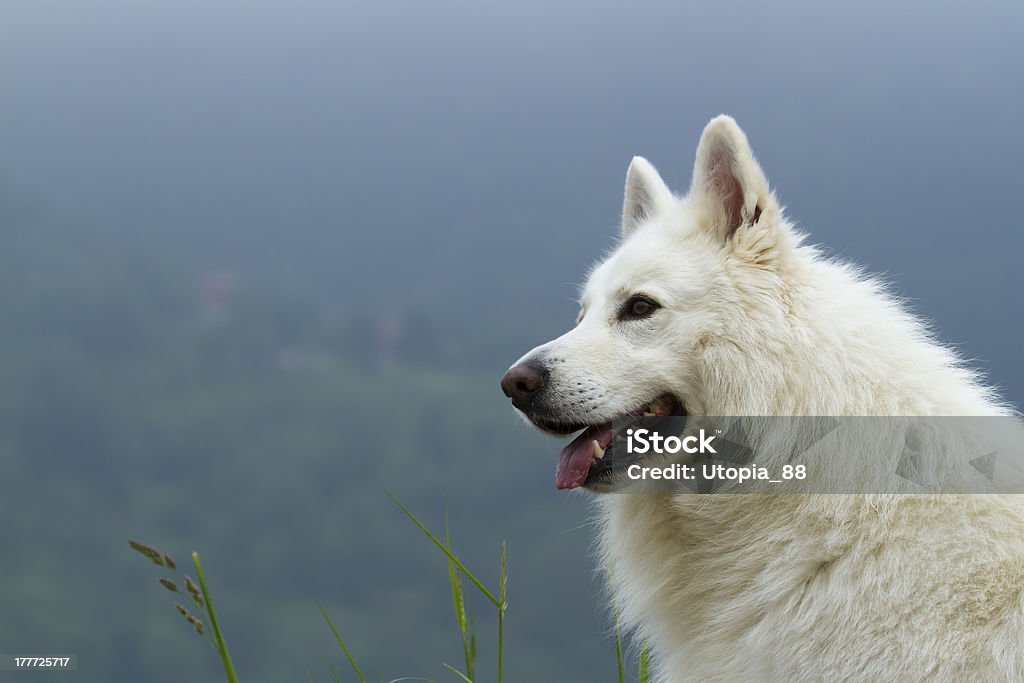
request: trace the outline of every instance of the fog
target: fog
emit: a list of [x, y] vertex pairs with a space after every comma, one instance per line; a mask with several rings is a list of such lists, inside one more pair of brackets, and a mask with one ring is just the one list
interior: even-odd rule
[[[790, 217], [828, 252], [879, 272], [1018, 405], [1024, 400], [1020, 263], [1024, 242], [1018, 203], [1024, 184], [1022, 3], [684, 3], [252, 2], [65, 2], [7, 2], [0, 11], [0, 190], [9, 201], [81, 235], [102, 235], [109, 264], [133, 261], [136, 247], [189, 273], [228, 273], [262, 292], [281, 292], [341, 326], [415, 318], [429, 328], [436, 355], [417, 359], [426, 370], [483, 378], [471, 400], [513, 420], [495, 380], [519, 354], [572, 324], [576, 287], [590, 263], [615, 243], [625, 170], [633, 154], [648, 157], [677, 192], [688, 188], [698, 134], [709, 118], [724, 111], [739, 120]], [[579, 500], [556, 500], [548, 474], [543, 481], [516, 484], [525, 499], [528, 486], [544, 487], [543, 505], [559, 505], [559, 534], [576, 525], [585, 511]], [[544, 471], [551, 445], [518, 431], [515, 451]], [[25, 272], [54, 276], [55, 262], [102, 269], [96, 260], [53, 260], [29, 250]], [[32, 324], [56, 310], [40, 301], [19, 329], [28, 347], [43, 348]], [[608, 630], [598, 607], [574, 604], [597, 639]], [[527, 544], [540, 524], [526, 499], [516, 526]], [[420, 498], [438, 506], [459, 488], [454, 483]], [[264, 642], [253, 636], [246, 653], [257, 662]], [[330, 346], [327, 333], [310, 332], [318, 348]], [[290, 660], [287, 670], [302, 678], [301, 664]], [[126, 369], [127, 382], [149, 375]], [[439, 658], [417, 654], [410, 666]], [[316, 611], [302, 616], [320, 630]], [[67, 294], [69, 307], [87, 303]]]

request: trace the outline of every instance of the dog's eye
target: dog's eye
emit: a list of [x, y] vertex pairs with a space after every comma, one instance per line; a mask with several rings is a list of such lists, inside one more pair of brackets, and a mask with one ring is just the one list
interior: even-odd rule
[[658, 303], [644, 296], [634, 296], [626, 301], [620, 312], [619, 317], [622, 320], [634, 320], [646, 318], [653, 314], [660, 306]]

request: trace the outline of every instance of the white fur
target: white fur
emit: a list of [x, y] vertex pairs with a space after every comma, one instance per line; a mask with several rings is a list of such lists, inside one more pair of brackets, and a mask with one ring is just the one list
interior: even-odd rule
[[[1024, 504], [1019, 496], [775, 495], [610, 495], [596, 497], [602, 520], [602, 561], [611, 568], [616, 602], [624, 620], [653, 646], [658, 681], [1024, 681]], [[608, 421], [666, 391], [680, 396], [692, 415], [974, 416], [1011, 414], [1011, 410], [878, 283], [851, 266], [826, 259], [788, 224], [740, 128], [727, 116], [710, 121], [698, 147], [692, 187], [687, 197], [674, 197], [649, 162], [634, 158], [627, 176], [622, 242], [591, 273], [581, 295], [581, 318], [575, 329], [523, 356], [547, 359], [552, 368], [548, 392], [572, 420], [592, 425]], [[647, 320], [626, 324], [616, 318], [625, 299], [638, 292], [651, 296], [663, 307]]]

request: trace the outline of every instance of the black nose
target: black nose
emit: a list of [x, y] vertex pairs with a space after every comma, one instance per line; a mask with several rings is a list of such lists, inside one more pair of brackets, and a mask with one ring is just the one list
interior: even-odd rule
[[506, 372], [501, 381], [501, 387], [505, 395], [511, 399], [514, 406], [520, 410], [527, 411], [535, 398], [545, 386], [549, 374], [546, 368], [534, 361], [528, 361], [512, 367]]

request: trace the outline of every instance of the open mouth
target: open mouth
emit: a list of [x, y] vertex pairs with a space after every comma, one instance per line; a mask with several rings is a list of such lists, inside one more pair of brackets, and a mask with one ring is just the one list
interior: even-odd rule
[[[580, 434], [561, 450], [556, 471], [556, 488], [561, 489], [571, 489], [583, 486], [594, 486], [609, 483], [616, 471], [629, 465], [624, 446], [626, 429], [640, 420], [661, 417], [683, 417], [687, 415], [683, 402], [671, 394], [665, 394], [609, 422], [593, 425], [570, 423], [561, 423], [540, 418], [534, 420], [535, 424], [548, 431], [560, 434], [569, 434], [582, 430]], [[610, 458], [609, 453], [618, 454], [620, 448], [624, 457]]]

